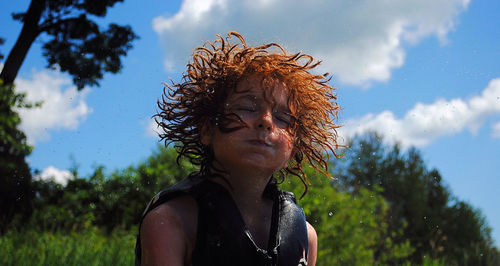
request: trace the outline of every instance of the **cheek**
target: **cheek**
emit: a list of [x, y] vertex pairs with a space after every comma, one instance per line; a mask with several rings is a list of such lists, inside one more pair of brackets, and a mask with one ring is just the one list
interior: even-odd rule
[[290, 134], [286, 129], [279, 129], [278, 132], [278, 144], [279, 142], [282, 150], [283, 154], [289, 157], [290, 156], [293, 149], [293, 138]]
[[280, 146], [280, 155], [276, 158], [281, 161], [280, 164], [281, 164], [279, 168], [283, 168], [287, 167], [288, 163], [292, 157], [293, 147], [293, 143], [292, 138], [286, 130], [282, 130], [287, 134], [280, 134], [279, 140]]

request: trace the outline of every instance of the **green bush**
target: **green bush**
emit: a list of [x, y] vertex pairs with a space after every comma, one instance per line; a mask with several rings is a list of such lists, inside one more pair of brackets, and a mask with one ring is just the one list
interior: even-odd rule
[[109, 235], [101, 232], [93, 227], [85, 231], [68, 233], [56, 232], [39, 232], [31, 230], [19, 232], [11, 231], [0, 237], [0, 265], [133, 265], [134, 261], [134, 257], [135, 235], [127, 233], [124, 231], [116, 231]]
[[[318, 236], [318, 265], [373, 265], [380, 264], [384, 265], [389, 262], [401, 260], [409, 256], [413, 251], [409, 241], [397, 244], [392, 243], [388, 229], [387, 216], [388, 206], [381, 194], [381, 189], [376, 187], [374, 192], [364, 188], [356, 193], [352, 193], [340, 190], [337, 182], [314, 172], [311, 168], [307, 168], [306, 173], [311, 184], [306, 195], [299, 201], [299, 205], [304, 209], [308, 222], [314, 226]], [[302, 183], [296, 178], [291, 178], [281, 185], [282, 189], [294, 192], [295, 195], [301, 195], [303, 188]], [[402, 234], [402, 230], [394, 233]]]

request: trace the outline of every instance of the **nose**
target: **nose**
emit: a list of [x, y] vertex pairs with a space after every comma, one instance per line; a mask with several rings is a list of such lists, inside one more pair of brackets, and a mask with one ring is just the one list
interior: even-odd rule
[[267, 110], [263, 110], [261, 114], [259, 116], [256, 121], [256, 125], [258, 129], [271, 130], [273, 126], [273, 117], [272, 112], [273, 111], [265, 109]]

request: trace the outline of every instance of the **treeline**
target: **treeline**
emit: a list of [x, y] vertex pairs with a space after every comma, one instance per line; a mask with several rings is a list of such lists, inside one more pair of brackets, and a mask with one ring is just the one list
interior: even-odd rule
[[[500, 254], [491, 237], [491, 230], [479, 210], [453, 196], [448, 188], [443, 184], [442, 177], [436, 169], [428, 169], [417, 150], [413, 149], [403, 152], [398, 147], [384, 145], [381, 138], [374, 133], [354, 139], [342, 158], [331, 160], [332, 175], [337, 179], [329, 179], [307, 167], [306, 172], [311, 183], [307, 195], [298, 202], [304, 208], [309, 222], [315, 226], [319, 237], [318, 265], [359, 265], [380, 264], [384, 265], [417, 264], [467, 265], [500, 265]], [[74, 177], [64, 186], [53, 181], [39, 180], [31, 182], [32, 199], [29, 208], [31, 213], [28, 218], [19, 215], [2, 225], [3, 232], [21, 232], [28, 229], [43, 232], [81, 232], [93, 228], [99, 228], [111, 234], [117, 231], [126, 231], [135, 235], [141, 214], [146, 204], [154, 194], [180, 180], [194, 169], [183, 161], [179, 167], [176, 163], [176, 150], [158, 147], [149, 158], [137, 165], [107, 174], [103, 166], [96, 168], [93, 174], [87, 177], [79, 177], [77, 169], [73, 169]], [[302, 183], [290, 177], [281, 184], [283, 189], [294, 191], [298, 197], [303, 193]]]
[[[329, 265], [333, 262], [348, 265], [367, 265], [371, 264], [394, 265], [414, 264], [467, 265], [500, 265], [500, 254], [491, 237], [491, 232], [481, 211], [455, 197], [443, 182], [441, 175], [436, 169], [428, 169], [418, 151], [412, 148], [404, 153], [397, 145], [391, 146], [384, 144], [382, 137], [374, 133], [356, 137], [351, 141], [342, 158], [330, 161], [335, 180], [330, 180], [309, 171], [311, 185], [308, 194], [299, 202], [306, 212], [308, 219], [318, 231], [320, 265]], [[285, 182], [284, 187], [300, 195], [303, 188], [296, 182]]]
[[[414, 262], [420, 262], [425, 255], [435, 258], [446, 258], [447, 264], [458, 265], [500, 265], [498, 249], [494, 248], [490, 229], [480, 211], [469, 204], [455, 197], [443, 182], [442, 177], [437, 169], [428, 169], [418, 151], [413, 148], [402, 154], [398, 146], [388, 147], [383, 145], [381, 138], [373, 133], [364, 137], [356, 139], [351, 152], [347, 153], [347, 167], [339, 167], [341, 180], [340, 184], [346, 189], [356, 194], [362, 188], [373, 190], [381, 188], [380, 194], [389, 206], [386, 221], [388, 225], [387, 235], [391, 235], [391, 241], [395, 243], [403, 243], [408, 240], [414, 251], [408, 258]], [[404, 232], [399, 235], [393, 235], [400, 230]], [[376, 252], [383, 251], [383, 247], [379, 247]]]
[[[33, 210], [29, 226], [41, 230], [79, 230], [94, 226], [105, 229], [108, 233], [118, 229], [130, 230], [137, 226], [143, 210], [151, 198], [159, 191], [179, 181], [192, 171], [192, 167], [184, 163], [179, 167], [176, 163], [177, 153], [172, 149], [158, 148], [149, 158], [137, 166], [115, 171], [107, 175], [104, 166], [97, 167], [89, 177], [79, 177], [77, 169], [72, 169], [74, 177], [64, 186], [52, 180], [34, 180], [31, 187], [35, 193], [35, 199], [32, 206]], [[12, 223], [11, 227], [19, 226]]]

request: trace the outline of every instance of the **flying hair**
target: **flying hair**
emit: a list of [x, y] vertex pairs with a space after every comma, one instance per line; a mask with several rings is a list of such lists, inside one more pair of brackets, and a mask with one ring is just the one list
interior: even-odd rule
[[[217, 126], [221, 132], [231, 132], [241, 127], [227, 127], [242, 121], [237, 115], [226, 110], [225, 103], [229, 95], [235, 92], [238, 82], [247, 77], [255, 74], [263, 76], [262, 83], [280, 82], [285, 85], [289, 95], [288, 103], [292, 118], [288, 129], [294, 138], [294, 154], [286, 167], [277, 172], [282, 179], [289, 174], [298, 177], [304, 185], [304, 197], [309, 183], [303, 169], [304, 161], [328, 176], [328, 162], [331, 154], [337, 156], [335, 151], [339, 146], [337, 139], [338, 135], [336, 129], [341, 126], [337, 124], [339, 107], [336, 102], [335, 89], [329, 85], [330, 79], [328, 73], [319, 76], [310, 72], [321, 63], [309, 55], [301, 53], [289, 54], [276, 42], [253, 47], [249, 46], [239, 33], [230, 31], [225, 39], [217, 34], [217, 39], [194, 49], [191, 62], [187, 64], [181, 83], [170, 82], [164, 84], [163, 96], [158, 102], [159, 111], [154, 117], [162, 131], [159, 136], [166, 146], [173, 144], [178, 153], [177, 162], [182, 158], [186, 158], [200, 169], [190, 175], [215, 176], [223, 170], [213, 167], [214, 155], [211, 147], [201, 144], [201, 132], [206, 125]], [[271, 85], [263, 88], [272, 90]]]

